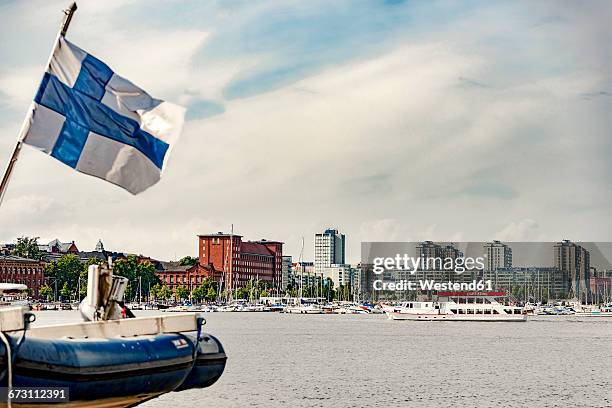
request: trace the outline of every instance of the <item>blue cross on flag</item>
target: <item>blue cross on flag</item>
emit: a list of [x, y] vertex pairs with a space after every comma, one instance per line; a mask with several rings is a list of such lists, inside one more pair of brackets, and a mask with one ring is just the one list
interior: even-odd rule
[[184, 120], [185, 108], [153, 98], [144, 91], [127, 80], [115, 74], [107, 65], [68, 41], [61, 36], [34, 100], [33, 107], [28, 115], [21, 137], [23, 142], [44, 152], [80, 172], [101, 178], [117, 185], [134, 194], [138, 194], [159, 181], [172, 146], [180, 134]]

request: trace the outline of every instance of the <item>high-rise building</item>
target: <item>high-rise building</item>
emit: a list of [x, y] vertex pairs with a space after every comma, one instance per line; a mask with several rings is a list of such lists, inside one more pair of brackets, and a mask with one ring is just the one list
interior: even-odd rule
[[564, 240], [561, 242], [557, 242], [554, 246], [554, 255], [555, 267], [559, 270], [563, 280], [565, 282], [568, 293], [576, 297], [582, 301], [590, 301], [590, 254], [585, 248], [569, 240]]
[[417, 257], [421, 257], [422, 259], [433, 258], [441, 258], [442, 256], [441, 246], [431, 241], [425, 241], [420, 243], [416, 247], [416, 253]]
[[416, 247], [416, 256], [421, 258], [424, 263], [421, 269], [426, 270], [441, 270], [446, 260], [450, 258], [454, 261], [458, 258], [463, 257], [463, 253], [455, 247], [453, 243], [441, 244], [435, 243], [431, 241], [425, 241], [420, 243]]
[[507, 245], [499, 241], [495, 240], [492, 242], [488, 242], [484, 245], [484, 249], [486, 254], [485, 269], [487, 271], [494, 271], [500, 268], [512, 268], [512, 249]]
[[212, 265], [216, 271], [223, 271], [223, 288], [232, 288], [245, 286], [249, 280], [256, 279], [271, 282], [274, 288], [278, 288], [281, 282], [282, 274], [282, 249], [283, 243], [278, 241], [271, 241], [263, 239], [259, 241], [243, 241], [241, 235], [226, 234], [220, 233], [199, 236], [199, 261], [202, 266]]
[[323, 233], [315, 234], [315, 247], [314, 272], [320, 274], [324, 272], [325, 268], [329, 268], [333, 264], [345, 264], [345, 235], [340, 233], [335, 229], [326, 229]]
[[282, 271], [281, 284], [281, 288], [284, 292], [288, 287], [292, 277], [292, 256], [282, 256]]

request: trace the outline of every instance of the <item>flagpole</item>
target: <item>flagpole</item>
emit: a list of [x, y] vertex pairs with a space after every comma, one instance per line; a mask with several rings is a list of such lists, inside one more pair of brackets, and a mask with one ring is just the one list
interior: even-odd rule
[[[0, 183], [0, 205], [1, 205], [11, 177], [15, 165], [18, 159], [23, 144], [24, 130], [32, 114], [33, 107], [31, 106], [23, 122], [18, 136], [18, 140], [12, 154], [7, 167]], [[65, 15], [60, 27], [60, 30], [57, 36], [50, 56], [44, 70], [48, 69], [55, 50], [59, 42], [60, 37], [65, 36], [73, 16], [77, 8], [76, 2], [73, 2], [68, 9], [63, 11]]]

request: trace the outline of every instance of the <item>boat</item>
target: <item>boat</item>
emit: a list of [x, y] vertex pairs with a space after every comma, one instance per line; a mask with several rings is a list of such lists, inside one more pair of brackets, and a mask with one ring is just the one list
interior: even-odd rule
[[577, 312], [572, 308], [567, 306], [561, 305], [546, 305], [540, 307], [535, 310], [535, 314], [539, 315], [550, 316], [569, 315], [573, 315]]
[[29, 303], [27, 299], [27, 286], [23, 284], [10, 283], [2, 282], [0, 285], [0, 307], [15, 306], [25, 306], [30, 307]]
[[276, 303], [269, 306], [268, 307], [270, 312], [284, 312], [286, 307], [285, 305], [280, 303]]
[[189, 306], [181, 305], [177, 305], [179, 306], [173, 306], [166, 309], [162, 309], [162, 312], [188, 312], [189, 310]]
[[130, 309], [131, 310], [144, 310], [144, 306], [142, 303], [138, 302], [132, 302], [127, 305]]
[[440, 321], [508, 321], [523, 322], [527, 320], [527, 315], [523, 313], [523, 307], [512, 305], [505, 301], [506, 295], [504, 291], [498, 292], [439, 292], [437, 300], [425, 301], [414, 301], [404, 302], [397, 306], [384, 305], [383, 309], [390, 320]]
[[348, 314], [369, 314], [370, 312], [368, 308], [362, 305], [352, 305], [348, 307]]
[[[220, 378], [224, 370], [227, 357], [220, 340], [203, 332], [204, 318], [197, 313], [181, 313], [148, 317], [130, 318], [131, 313], [121, 302], [128, 279], [112, 275], [111, 269], [92, 265], [88, 274], [88, 293], [80, 308], [81, 314], [86, 321], [61, 325], [37, 326], [32, 324], [36, 316], [22, 307], [0, 308], [0, 336], [3, 341], [0, 345], [0, 387], [11, 388], [57, 389], [66, 391], [61, 399], [44, 401], [46, 406], [52, 405], [75, 407], [124, 407], [133, 406], [168, 392], [208, 387]], [[15, 407], [41, 406], [30, 401], [17, 399], [11, 403]]]
[[596, 308], [586, 311], [577, 312], [573, 315], [579, 317], [612, 317], [612, 305], [609, 305], [597, 308]]
[[246, 305], [245, 310], [245, 311], [252, 312], [269, 312], [273, 310], [269, 307], [265, 305], [260, 303], [255, 303], [257, 304], [252, 304]]
[[296, 314], [325, 314], [324, 309], [320, 305], [314, 304], [301, 304], [303, 305], [288, 306], [285, 311], [285, 313]]
[[363, 303], [358, 306], [365, 310], [370, 314], [382, 314], [384, 313], [382, 309], [376, 305], [369, 303]]
[[238, 299], [226, 305], [222, 306], [217, 309], [220, 312], [244, 312], [248, 311], [247, 308], [247, 301], [244, 299]]

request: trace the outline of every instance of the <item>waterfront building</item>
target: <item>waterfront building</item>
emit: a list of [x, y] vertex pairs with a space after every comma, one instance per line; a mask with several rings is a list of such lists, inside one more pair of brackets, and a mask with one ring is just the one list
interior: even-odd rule
[[503, 290], [511, 294], [519, 300], [524, 301], [538, 301], [565, 298], [567, 295], [566, 284], [559, 269], [555, 267], [507, 267], [485, 271], [483, 279], [492, 281], [492, 285], [495, 290]]
[[328, 267], [323, 269], [322, 274], [324, 278], [330, 278], [333, 283], [335, 288], [339, 288], [341, 286], [345, 286], [349, 285], [352, 287], [354, 283], [355, 279], [355, 269], [351, 265], [347, 264], [333, 264]]
[[[314, 270], [314, 262], [302, 261], [304, 262], [298, 262], [292, 263], [291, 270], [291, 282], [295, 288], [299, 288], [300, 283], [300, 279], [302, 276], [302, 285], [305, 287], [311, 285], [316, 285], [316, 276]], [[321, 275], [319, 273], [319, 278]]]
[[282, 249], [283, 243], [278, 241], [271, 241], [263, 239], [258, 241], [243, 241], [241, 235], [228, 234], [218, 233], [198, 236], [199, 260], [200, 265], [212, 265], [215, 271], [222, 271], [224, 284], [223, 290], [245, 286], [248, 281], [257, 279], [271, 283], [274, 288], [278, 289], [281, 283], [282, 273]]
[[553, 245], [555, 267], [558, 268], [566, 285], [566, 290], [570, 295], [575, 297], [582, 301], [587, 302], [590, 300], [590, 254], [585, 248], [569, 240], [564, 240]]
[[177, 287], [182, 286], [186, 288], [190, 291], [201, 285], [205, 278], [210, 277], [220, 284], [223, 278], [223, 273], [220, 271], [216, 271], [212, 265], [203, 265], [199, 264], [191, 265], [182, 265], [178, 262], [173, 262], [155, 261], [155, 274], [160, 280], [162, 284], [167, 286], [174, 291]]
[[345, 235], [339, 233], [337, 229], [328, 229], [321, 233], [315, 234], [315, 246], [314, 261], [315, 273], [322, 274], [325, 268], [329, 268], [333, 264], [345, 264]]
[[484, 250], [486, 255], [485, 266], [485, 271], [493, 271], [499, 268], [508, 268], [512, 267], [512, 249], [507, 245], [496, 240], [491, 242], [487, 242], [484, 246]]
[[11, 255], [0, 255], [0, 282], [23, 284], [27, 286], [30, 290], [31, 296], [35, 298], [39, 298], [39, 289], [46, 283], [44, 273], [44, 262], [38, 260], [34, 260]]
[[47, 244], [39, 244], [38, 246], [43, 255], [43, 259], [49, 262], [56, 260], [67, 254], [74, 254], [78, 256], [79, 250], [74, 241], [68, 242], [62, 242], [58, 239], [55, 239]]

